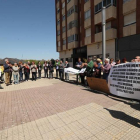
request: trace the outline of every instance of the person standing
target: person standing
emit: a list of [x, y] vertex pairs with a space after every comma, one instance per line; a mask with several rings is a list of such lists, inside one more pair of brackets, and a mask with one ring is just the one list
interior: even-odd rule
[[24, 65], [24, 69], [25, 81], [28, 81], [29, 79], [29, 67], [26, 63]]
[[7, 59], [5, 59], [4, 69], [5, 77], [5, 82], [6, 86], [10, 85], [10, 67], [13, 67], [11, 66], [13, 65], [9, 64], [9, 60]]
[[37, 67], [35, 63], [36, 62], [32, 62], [31, 68], [32, 76], [32, 81], [35, 80], [36, 82], [36, 75]]
[[116, 65], [122, 64], [121, 63], [120, 59], [117, 59], [116, 62], [115, 66]]
[[10, 83], [12, 83], [12, 76], [13, 68], [12, 70], [13, 65], [9, 62], [10, 66], [9, 69], [10, 67]]
[[29, 76], [28, 79], [30, 79], [30, 77], [31, 65], [30, 61], [28, 61], [29, 72]]
[[44, 78], [46, 78], [46, 75], [48, 79], [48, 65], [46, 60], [43, 65], [44, 71]]
[[23, 62], [19, 62], [19, 81], [22, 82], [23, 80], [23, 71], [24, 69], [22, 63]]
[[56, 63], [56, 78], [58, 78], [59, 70], [59, 60], [57, 58]]
[[[77, 63], [76, 64], [76, 68], [79, 70], [81, 70], [82, 63], [81, 58], [79, 58]], [[81, 82], [84, 86], [85, 83], [84, 76], [81, 74], [80, 73]], [[76, 79], [77, 83], [78, 85], [78, 82], [79, 76], [78, 73], [76, 78], [77, 80]]]
[[0, 70], [1, 74], [0, 78], [1, 82], [4, 82], [4, 67], [2, 66], [0, 66]]
[[111, 57], [110, 62], [111, 67], [113, 67], [116, 63], [115, 64], [113, 57], [112, 59]]
[[105, 59], [105, 65], [104, 66], [102, 65], [101, 67], [103, 71], [103, 79], [105, 79], [108, 83], [108, 77], [110, 72], [111, 66], [109, 63], [109, 59]]
[[18, 63], [14, 63], [14, 66], [12, 68], [13, 72], [13, 76], [14, 84], [19, 84], [19, 68], [17, 64]]
[[[65, 81], [69, 81], [69, 73], [65, 73]], [[65, 68], [69, 68], [70, 66], [67, 60], [65, 63], [64, 69]]]
[[40, 61], [37, 66], [38, 72], [38, 78], [41, 79], [41, 75], [42, 67]]
[[53, 79], [53, 72], [54, 72], [52, 63], [51, 60], [48, 67], [49, 69], [49, 79]]
[[64, 80], [64, 64], [61, 60], [59, 66], [59, 76], [61, 80]]

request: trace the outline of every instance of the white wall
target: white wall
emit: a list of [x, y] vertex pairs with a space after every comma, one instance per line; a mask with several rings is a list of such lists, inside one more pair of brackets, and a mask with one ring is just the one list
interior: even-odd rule
[[[97, 55], [102, 54], [102, 43], [101, 41], [98, 45], [98, 43], [92, 44], [87, 46], [87, 56], [92, 55]], [[109, 53], [110, 57], [110, 58], [114, 58], [115, 60], [115, 40], [110, 40], [106, 42], [106, 53]]]
[[[73, 55], [73, 50], [72, 49], [70, 50], [59, 52], [59, 56], [60, 60], [62, 57], [65, 61], [66, 58], [71, 58], [72, 53]], [[73, 61], [68, 63], [71, 65], [69, 66], [73, 67]]]

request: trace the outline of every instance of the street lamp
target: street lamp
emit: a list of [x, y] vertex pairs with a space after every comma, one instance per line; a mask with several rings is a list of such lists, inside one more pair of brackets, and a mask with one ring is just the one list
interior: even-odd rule
[[106, 9], [104, 6], [102, 9], [102, 51], [103, 63], [104, 63], [106, 56]]

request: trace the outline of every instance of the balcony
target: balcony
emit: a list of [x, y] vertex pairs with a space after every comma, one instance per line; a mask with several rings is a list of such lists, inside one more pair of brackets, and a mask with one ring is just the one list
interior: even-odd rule
[[62, 11], [62, 15], [66, 14], [65, 13], [65, 8], [63, 8]]
[[59, 8], [59, 4], [61, 3], [57, 2], [56, 7], [57, 8]]
[[60, 13], [57, 14], [57, 19], [60, 19]]
[[130, 1], [126, 1], [123, 5], [123, 15], [129, 14], [130, 13], [136, 10], [136, 0], [128, 0]]
[[[106, 11], [106, 20], [115, 19], [116, 19], [117, 15], [117, 12], [115, 11], [117, 11], [115, 6], [111, 6], [107, 8]], [[102, 21], [102, 14], [100, 11], [99, 13], [95, 15], [95, 25], [101, 23]]]
[[94, 5], [96, 5], [101, 2], [103, 1], [101, 0], [94, 0]]
[[78, 0], [71, 0], [67, 5], [66, 3], [67, 7], [67, 10], [69, 10], [72, 6], [77, 5], [78, 5]]
[[90, 1], [92, 0], [87, 1], [84, 5], [84, 11], [85, 11], [89, 10], [91, 6], [91, 2]]
[[66, 45], [63, 45], [63, 50], [66, 50]]
[[68, 37], [74, 34], [78, 34], [78, 28], [77, 27], [73, 27], [73, 28], [67, 31], [67, 35]]
[[60, 41], [60, 36], [61, 35], [57, 36], [57, 41]]
[[91, 36], [87, 36], [89, 37], [85, 37], [85, 45], [87, 45], [91, 44]]
[[70, 23], [71, 21], [78, 20], [78, 13], [75, 12], [71, 14], [67, 19], [67, 23]]
[[91, 17], [87, 19], [86, 19], [84, 23], [84, 28], [87, 28], [91, 26]]
[[61, 47], [59, 45], [58, 47], [58, 52], [62, 51], [61, 50]]
[[[106, 30], [106, 40], [109, 40], [117, 38], [117, 30], [113, 28]], [[102, 42], [102, 32], [95, 34], [95, 42]]]
[[77, 48], [79, 44], [78, 41], [73, 41], [75, 42], [68, 43], [68, 49], [70, 49]]
[[66, 33], [65, 31], [62, 35], [62, 38], [66, 38]]
[[123, 37], [132, 35], [136, 34], [136, 24], [134, 24], [124, 27], [123, 28], [123, 36], [125, 36]]

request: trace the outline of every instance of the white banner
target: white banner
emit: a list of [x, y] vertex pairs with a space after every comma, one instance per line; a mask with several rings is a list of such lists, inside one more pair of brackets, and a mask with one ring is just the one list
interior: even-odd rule
[[79, 70], [69, 67], [70, 68], [65, 68], [64, 71], [66, 73], [75, 74], [84, 73], [86, 69], [87, 68], [84, 68], [80, 70]]
[[110, 94], [111, 93], [118, 96], [129, 98], [135, 99], [139, 99], [140, 101], [140, 63], [136, 63], [130, 62], [132, 63], [127, 63], [113, 66], [111, 69], [110, 74], [108, 78], [108, 85], [110, 90]]

